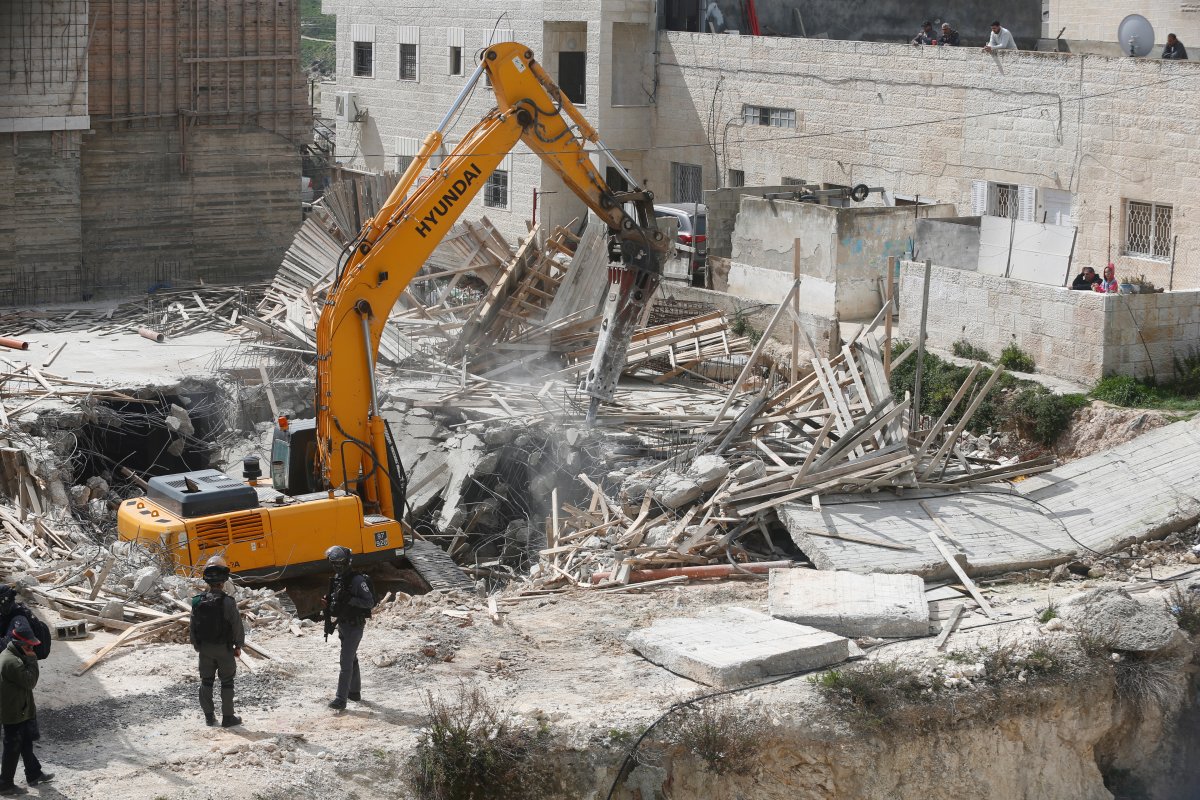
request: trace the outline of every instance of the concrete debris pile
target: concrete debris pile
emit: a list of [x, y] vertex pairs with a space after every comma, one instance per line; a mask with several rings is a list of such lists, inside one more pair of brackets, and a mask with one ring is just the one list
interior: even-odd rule
[[[235, 286], [216, 286], [206, 285], [175, 289], [167, 285], [153, 287], [144, 295], [108, 308], [32, 309], [5, 309], [0, 315], [0, 329], [6, 333], [0, 344], [15, 349], [26, 349], [20, 337], [27, 333], [76, 331], [93, 336], [96, 342], [105, 343], [103, 337], [135, 332], [153, 341], [162, 342], [167, 338], [209, 331], [231, 331], [264, 290], [262, 285], [248, 284]], [[63, 344], [40, 365], [47, 368], [62, 351]]]
[[[759, 349], [748, 360], [732, 391], [719, 395], [693, 391], [654, 395], [632, 393], [604, 409], [598, 422], [601, 429], [621, 428], [610, 440], [616, 447], [605, 463], [610, 469], [601, 483], [579, 476], [593, 493], [587, 506], [564, 503], [552, 521], [538, 582], [626, 583], [688, 574], [689, 568], [719, 564], [731, 574], [752, 570], [755, 562], [780, 558], [769, 532], [779, 505], [804, 502], [819, 508], [821, 496], [873, 492], [897, 487], [955, 489], [1043, 471], [1054, 466], [1050, 457], [1008, 464], [964, 453], [958, 443], [973, 413], [996, 382], [994, 376], [982, 386], [974, 386], [978, 365], [960, 388], [944, 414], [916, 431], [910, 430], [912, 398], [895, 399], [887, 380], [879, 337], [869, 329], [832, 359], [812, 359], [810, 372], [796, 380], [785, 379], [774, 366], [765, 374], [754, 369]], [[950, 422], [960, 404], [966, 405], [959, 418]]]

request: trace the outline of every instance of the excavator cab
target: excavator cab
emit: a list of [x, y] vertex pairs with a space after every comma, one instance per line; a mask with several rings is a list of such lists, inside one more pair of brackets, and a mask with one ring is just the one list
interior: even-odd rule
[[278, 491], [288, 495], [304, 494], [320, 490], [320, 472], [317, 460], [316, 419], [289, 420], [281, 417], [274, 431], [271, 455], [271, 485]]

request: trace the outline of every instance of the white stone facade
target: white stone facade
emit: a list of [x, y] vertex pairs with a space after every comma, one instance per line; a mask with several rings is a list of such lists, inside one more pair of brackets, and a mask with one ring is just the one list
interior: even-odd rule
[[[558, 50], [587, 47], [587, 100], [582, 109], [633, 174], [662, 200], [674, 200], [673, 164], [690, 165], [705, 189], [716, 189], [735, 177], [748, 185], [777, 184], [789, 177], [842, 185], [862, 183], [887, 189], [889, 202], [908, 199], [954, 204], [960, 214], [991, 214], [1001, 191], [1027, 219], [1075, 225], [1079, 229], [1071, 264], [1102, 266], [1112, 258], [1121, 277], [1143, 276], [1161, 286], [1200, 288], [1200, 233], [1193, 224], [1200, 212], [1200, 148], [1195, 146], [1195, 111], [1200, 94], [1200, 63], [1021, 51], [985, 55], [975, 48], [917, 48], [902, 44], [659, 32], [656, 57], [652, 9], [648, 0], [590, 0], [580, 3], [526, 1], [507, 4], [500, 31], [528, 44], [555, 77]], [[468, 0], [446, 8], [395, 9], [384, 19], [376, 5], [348, 0], [324, 0], [325, 11], [338, 14], [339, 88], [357, 91], [367, 118], [339, 132], [340, 155], [350, 164], [394, 170], [400, 141], [411, 147], [437, 125], [465, 78], [446, 75], [448, 28], [463, 29], [469, 66], [497, 23], [496, 6]], [[544, 191], [538, 215], [544, 224], [564, 224], [583, 213], [583, 207], [533, 155], [520, 146], [513, 153], [508, 208], [484, 208], [481, 198], [468, 213], [486, 213], [507, 235], [522, 235], [532, 215], [533, 189]], [[373, 25], [377, 66], [372, 78], [351, 78], [351, 26]], [[420, 28], [420, 80], [397, 80], [396, 49], [403, 25]], [[479, 87], [450, 137], [454, 141], [491, 107], [490, 92]], [[746, 106], [785, 111], [783, 127], [744, 123]]]
[[[338, 17], [337, 89], [324, 92], [324, 115], [332, 117], [336, 90], [353, 90], [366, 113], [359, 124], [339, 124], [337, 157], [347, 164], [377, 171], [398, 169], [398, 156], [411, 154], [427, 134], [435, 129], [477, 64], [480, 52], [491, 43], [514, 40], [527, 45], [552, 77], [559, 78], [559, 52], [586, 52], [585, 97], [579, 108], [628, 167], [639, 168], [640, 152], [624, 153], [620, 149], [647, 145], [651, 114], [646, 90], [650, 90], [654, 21], [652, 0], [586, 0], [579, 2], [520, 0], [502, 5], [473, 0], [444, 5], [393, 7], [383, 16], [377, 3], [348, 0], [323, 0], [323, 10]], [[466, 214], [486, 214], [507, 236], [523, 236], [533, 215], [533, 189], [547, 193], [539, 199], [538, 219], [545, 225], [568, 224], [587, 210], [533, 153], [520, 144], [511, 152], [507, 207], [486, 207], [481, 192]], [[481, 81], [446, 139], [455, 143], [496, 104], [491, 92]], [[353, 77], [354, 36], [373, 36], [374, 70], [372, 77]], [[418, 41], [418, 80], [399, 79], [399, 40]], [[450, 46], [462, 40], [463, 74], [450, 75]]]
[[[1008, 343], [1014, 343], [1032, 356], [1039, 371], [1088, 385], [1107, 375], [1126, 375], [1164, 380], [1173, 377], [1174, 361], [1194, 354], [1200, 346], [1200, 291], [1183, 291], [1143, 294], [1099, 294], [986, 275], [971, 271], [934, 266], [931, 270], [926, 340], [931, 347], [947, 351], [960, 339], [989, 351], [995, 358]], [[915, 341], [919, 332], [924, 264], [903, 262], [900, 277], [900, 337]]]
[[[650, 187], [662, 194], [670, 187], [670, 161], [685, 161], [703, 167], [705, 188], [716, 188], [731, 169], [742, 170], [747, 185], [779, 183], [784, 176], [845, 185], [861, 183], [883, 187], [899, 196], [955, 204], [962, 215], [973, 214], [976, 181], [1033, 188], [1040, 212], [1043, 197], [1069, 197], [1070, 216], [1079, 228], [1072, 264], [1101, 266], [1109, 260], [1109, 213], [1112, 209], [1111, 251], [1119, 276], [1143, 275], [1163, 287], [1171, 280], [1171, 258], [1125, 257], [1126, 200], [1171, 207], [1171, 237], [1177, 236], [1173, 288], [1200, 288], [1200, 234], [1194, 223], [1200, 216], [1200, 149], [1195, 145], [1196, 107], [1200, 94], [1200, 63], [1013, 51], [987, 55], [974, 48], [934, 48], [859, 42], [674, 33], [660, 35], [661, 61], [653, 140], [658, 158], [646, 162]], [[742, 124], [743, 104], [795, 109], [795, 129]]]
[[1116, 42], [1119, 24], [1128, 14], [1141, 14], [1152, 24], [1155, 33], [1156, 46], [1152, 58], [1160, 54], [1168, 33], [1175, 33], [1188, 49], [1190, 58], [1200, 58], [1200, 52], [1193, 55], [1190, 47], [1193, 41], [1200, 51], [1200, 2], [1193, 0], [1127, 0], [1123, 2], [1097, 2], [1093, 0], [1049, 0], [1049, 14], [1044, 30], [1046, 36], [1055, 36], [1060, 29], [1064, 29], [1063, 37], [1068, 40], [1082, 40]]

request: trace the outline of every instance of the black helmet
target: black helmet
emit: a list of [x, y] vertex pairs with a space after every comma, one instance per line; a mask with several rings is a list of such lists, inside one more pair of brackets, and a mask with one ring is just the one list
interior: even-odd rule
[[17, 594], [14, 588], [6, 584], [0, 584], [0, 614], [7, 614], [17, 602]]
[[351, 563], [352, 556], [352, 552], [349, 548], [344, 546], [335, 545], [328, 548], [325, 554], [327, 559], [336, 571], [340, 572], [348, 569]]
[[231, 572], [226, 560], [220, 556], [213, 556], [207, 562], [203, 572], [203, 577], [206, 583], [215, 586], [223, 585], [229, 579]]

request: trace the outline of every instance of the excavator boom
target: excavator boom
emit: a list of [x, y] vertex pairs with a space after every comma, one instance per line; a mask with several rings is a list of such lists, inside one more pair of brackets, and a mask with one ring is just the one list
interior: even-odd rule
[[[661, 262], [670, 244], [655, 225], [652, 194], [639, 190], [614, 194], [591, 159], [609, 152], [592, 126], [554, 84], [524, 45], [504, 42], [485, 49], [481, 62], [436, 131], [431, 132], [383, 207], [348, 246], [320, 312], [317, 327], [316, 420], [279, 420], [273, 445], [270, 484], [260, 483], [257, 460], [247, 458], [243, 484], [211, 470], [150, 479], [145, 497], [125, 501], [118, 510], [118, 532], [124, 540], [138, 540], [171, 556], [181, 571], [195, 571], [210, 555], [223, 554], [236, 574], [276, 578], [324, 567], [324, 549], [335, 544], [351, 548], [359, 564], [408, 554], [409, 538], [398, 518], [403, 509], [401, 470], [389, 447], [375, 379], [375, 361], [386, 318], [406, 287], [507, 154], [521, 141], [540, 158], [608, 225], [621, 246], [621, 265], [610, 267], [611, 286], [592, 365], [579, 388], [591, 398], [590, 419], [598, 402], [611, 398], [632, 332], [659, 281]], [[443, 138], [468, 96], [485, 75], [498, 103], [422, 181], [418, 180], [442, 148]], [[433, 547], [433, 553], [412, 554], [410, 560], [419, 570], [423, 559], [449, 559]], [[631, 187], [637, 183], [613, 161]]]

